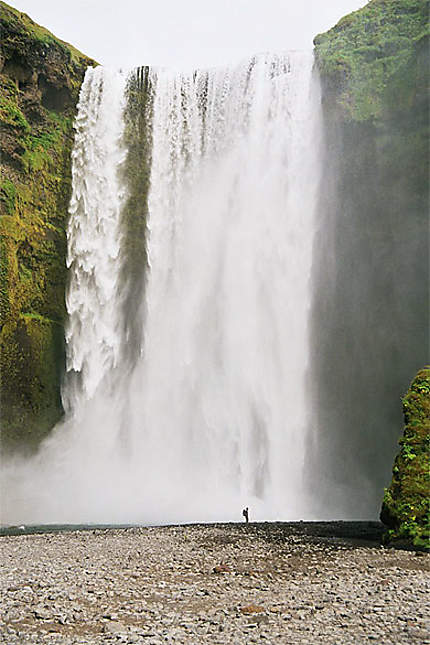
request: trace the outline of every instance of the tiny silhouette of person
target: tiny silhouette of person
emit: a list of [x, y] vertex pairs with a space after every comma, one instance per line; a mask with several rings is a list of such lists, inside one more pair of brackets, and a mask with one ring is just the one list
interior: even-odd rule
[[249, 509], [247, 506], [244, 510], [243, 508], [242, 514], [245, 519], [246, 523], [250, 522], [249, 521]]

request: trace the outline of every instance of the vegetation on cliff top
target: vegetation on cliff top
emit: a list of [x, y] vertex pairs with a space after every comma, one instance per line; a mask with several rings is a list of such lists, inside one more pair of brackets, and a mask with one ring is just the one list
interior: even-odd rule
[[394, 464], [392, 481], [384, 496], [381, 513], [381, 519], [389, 528], [385, 536], [386, 543], [400, 540], [411, 542], [416, 546], [430, 549], [430, 367], [418, 372], [403, 400], [403, 409], [405, 424], [403, 436], [399, 442], [401, 447]]
[[3, 25], [7, 24], [9, 29], [12, 27], [16, 33], [26, 34], [28, 38], [29, 42], [40, 43], [50, 46], [59, 47], [63, 48], [65, 54], [69, 60], [81, 67], [87, 63], [89, 59], [83, 54], [70, 44], [58, 38], [44, 27], [37, 24], [26, 14], [0, 1], [1, 17]]
[[317, 36], [314, 40], [316, 58], [324, 79], [339, 95], [338, 102], [347, 118], [358, 121], [380, 117], [387, 113], [407, 109], [428, 87], [428, 72], [425, 60], [428, 54], [429, 18], [429, 0], [371, 0], [365, 7], [344, 17], [328, 32]]
[[66, 250], [65, 228], [71, 184], [70, 155], [73, 138], [72, 127], [79, 90], [86, 67], [94, 62], [35, 23], [25, 15], [0, 1], [0, 19], [2, 46], [0, 57], [0, 143], [2, 162], [0, 178], [0, 242], [1, 264], [0, 274], [1, 320], [0, 343], [1, 356], [2, 446], [6, 450], [21, 445], [34, 446], [59, 418], [62, 412], [59, 388], [63, 366], [63, 324], [65, 312], [64, 297], [66, 278], [65, 256]]

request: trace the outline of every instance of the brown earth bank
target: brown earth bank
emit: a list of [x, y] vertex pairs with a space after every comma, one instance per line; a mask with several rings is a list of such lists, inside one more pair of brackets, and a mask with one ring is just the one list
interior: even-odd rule
[[0, 539], [0, 643], [13, 644], [35, 643], [39, 644], [162, 643], [260, 643], [357, 644], [371, 642], [379, 644], [430, 643], [428, 619], [430, 606], [430, 554], [382, 547], [379, 542], [383, 528], [378, 522], [296, 522], [291, 523], [214, 524], [155, 527], [100, 528], [55, 531], [40, 527], [21, 535], [3, 535]]

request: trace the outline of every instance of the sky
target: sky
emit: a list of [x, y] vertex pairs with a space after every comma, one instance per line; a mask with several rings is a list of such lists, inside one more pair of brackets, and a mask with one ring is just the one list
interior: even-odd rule
[[210, 0], [112, 0], [12, 0], [8, 3], [26, 13], [34, 20], [100, 63], [110, 67], [132, 67], [145, 64], [183, 69], [199, 67], [209, 67], [237, 62], [250, 55], [261, 52], [311, 49], [314, 36], [330, 28], [344, 15], [365, 5], [367, 0]]

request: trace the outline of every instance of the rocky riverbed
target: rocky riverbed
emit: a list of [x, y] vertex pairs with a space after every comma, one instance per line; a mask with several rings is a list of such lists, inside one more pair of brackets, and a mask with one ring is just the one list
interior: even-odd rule
[[0, 643], [9, 645], [29, 643], [58, 645], [115, 643], [157, 645], [162, 643], [217, 644], [267, 643], [280, 644], [358, 644], [370, 642], [377, 644], [430, 643], [428, 619], [430, 606], [429, 554], [382, 548], [378, 543], [381, 527], [376, 523], [288, 523], [192, 525], [142, 528], [138, 527], [80, 530], [1, 536], [0, 541]]

